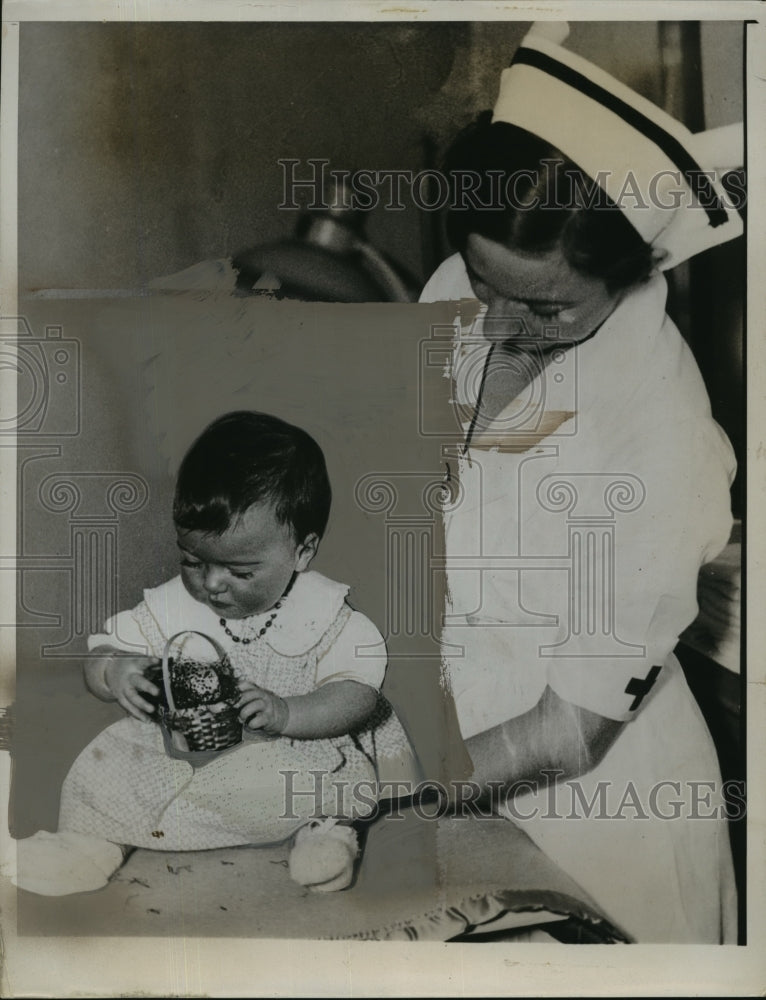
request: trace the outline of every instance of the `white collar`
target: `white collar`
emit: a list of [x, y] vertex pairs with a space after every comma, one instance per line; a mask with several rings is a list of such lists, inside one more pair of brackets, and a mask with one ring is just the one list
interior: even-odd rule
[[[573, 353], [564, 366], [565, 376], [577, 379], [574, 395], [570, 384], [554, 380], [547, 368], [535, 381], [545, 378], [544, 403], [546, 410], [565, 412], [578, 409], [577, 398], [586, 399], [591, 407], [597, 399], [605, 401], [614, 397], [623, 398], [645, 379], [647, 365], [663, 364], [657, 342], [665, 328], [672, 326], [665, 314], [667, 284], [663, 275], [657, 274], [647, 282], [629, 291], [596, 333], [573, 349]], [[475, 300], [463, 258], [458, 252], [441, 263], [421, 294], [421, 302]], [[457, 341], [468, 334], [472, 344], [481, 339], [481, 315], [462, 331], [459, 316], [455, 323]], [[472, 373], [480, 369], [490, 345], [484, 342], [475, 347], [469, 366]], [[493, 422], [500, 426], [518, 405], [514, 400]], [[459, 384], [455, 390], [464, 404], [470, 405], [474, 400], [462, 399]], [[609, 372], [619, 373], [621, 378], [609, 382]], [[573, 376], [570, 370], [572, 362], [577, 366]]]
[[[667, 319], [665, 312], [667, 285], [665, 278], [659, 274], [647, 282], [630, 290], [592, 336], [571, 348], [571, 355], [564, 360], [562, 381], [557, 383], [547, 368], [536, 376], [532, 383], [544, 382], [540, 395], [545, 411], [568, 412], [579, 417], [584, 413], [594, 413], [594, 407], [612, 410], [615, 400], [624, 402], [646, 383], [648, 365], [653, 367], [663, 362], [657, 343]], [[519, 404], [514, 399], [493, 422], [501, 426]], [[571, 433], [568, 429], [565, 436], [570, 437]], [[549, 436], [543, 432], [540, 438]]]
[[[315, 571], [307, 571], [298, 575], [290, 592], [268, 632], [259, 641], [267, 644], [277, 653], [287, 656], [296, 656], [308, 652], [319, 641], [340, 611], [349, 589], [347, 585], [336, 582]], [[184, 586], [181, 577], [177, 576], [166, 585], [144, 592], [144, 598], [163, 633], [167, 636], [185, 627], [194, 629], [210, 635], [226, 648], [232, 648], [231, 638], [224, 636], [219, 617], [214, 611], [191, 596]], [[256, 633], [263, 623], [269, 619], [271, 612], [230, 622], [234, 634]]]

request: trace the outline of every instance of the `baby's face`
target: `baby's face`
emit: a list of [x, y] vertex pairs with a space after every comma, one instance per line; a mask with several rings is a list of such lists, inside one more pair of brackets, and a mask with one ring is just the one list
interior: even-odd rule
[[301, 543], [297, 542], [289, 525], [279, 523], [270, 504], [260, 503], [252, 506], [221, 535], [177, 528], [177, 540], [181, 555], [181, 576], [187, 591], [196, 599], [210, 607], [219, 616], [226, 619], [239, 619], [268, 611], [280, 598], [286, 589], [294, 572], [301, 572], [307, 568], [316, 551], [318, 540], [314, 534]]

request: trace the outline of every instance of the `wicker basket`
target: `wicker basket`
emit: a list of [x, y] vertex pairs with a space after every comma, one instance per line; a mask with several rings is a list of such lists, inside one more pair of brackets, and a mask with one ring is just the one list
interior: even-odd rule
[[[236, 705], [240, 695], [231, 665], [223, 648], [211, 636], [192, 630], [185, 630], [170, 637], [164, 647], [161, 670], [157, 667], [153, 678], [148, 671], [146, 676], [162, 685], [162, 694], [158, 706], [158, 718], [176, 751], [185, 752], [214, 751], [224, 750], [242, 741], [242, 727]], [[179, 637], [191, 634], [203, 636], [214, 648], [218, 656], [217, 662], [200, 662], [196, 660], [170, 657], [171, 648]]]

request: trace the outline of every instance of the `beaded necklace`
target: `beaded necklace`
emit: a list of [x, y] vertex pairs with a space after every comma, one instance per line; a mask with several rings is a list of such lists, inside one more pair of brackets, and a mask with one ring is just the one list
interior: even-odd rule
[[244, 646], [256, 641], [265, 635], [277, 617], [278, 613], [290, 591], [297, 574], [293, 574], [287, 587], [282, 595], [274, 606], [274, 609], [268, 619], [256, 634], [252, 636], [239, 636], [234, 634], [228, 626], [226, 618], [220, 617], [219, 624], [223, 627], [225, 634], [231, 638], [234, 643], [240, 643]]

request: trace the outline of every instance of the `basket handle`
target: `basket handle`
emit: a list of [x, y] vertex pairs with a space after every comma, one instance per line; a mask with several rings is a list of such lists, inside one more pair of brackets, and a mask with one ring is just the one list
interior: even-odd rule
[[162, 670], [163, 684], [168, 705], [169, 711], [173, 714], [176, 710], [172, 694], [172, 686], [169, 668], [169, 652], [174, 641], [183, 635], [190, 634], [194, 634], [200, 636], [208, 641], [214, 648], [222, 660], [227, 658], [227, 653], [219, 643], [212, 637], [204, 633], [194, 630], [181, 630], [170, 637], [165, 644], [162, 657]]

